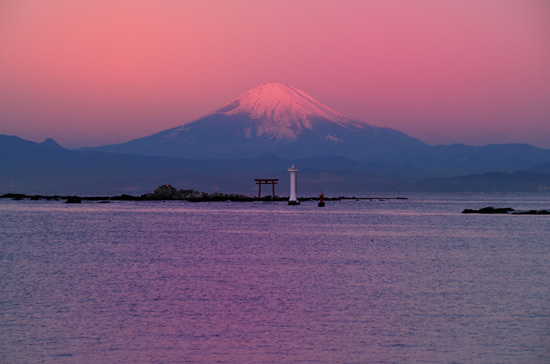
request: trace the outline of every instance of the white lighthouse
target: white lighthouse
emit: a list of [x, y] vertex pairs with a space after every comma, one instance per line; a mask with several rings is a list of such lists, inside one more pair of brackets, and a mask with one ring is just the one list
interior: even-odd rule
[[290, 205], [297, 205], [301, 203], [297, 200], [296, 194], [297, 186], [297, 176], [298, 168], [296, 168], [293, 163], [293, 165], [287, 170], [290, 172], [290, 195], [288, 203]]

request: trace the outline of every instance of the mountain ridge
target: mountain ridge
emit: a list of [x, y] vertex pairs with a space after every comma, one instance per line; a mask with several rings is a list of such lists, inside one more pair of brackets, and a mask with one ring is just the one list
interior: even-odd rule
[[230, 160], [226, 159], [194, 160], [174, 158], [128, 155], [50, 147], [46, 145], [25, 140], [15, 136], [0, 135], [0, 193], [79, 194], [83, 196], [93, 194], [139, 194], [150, 192], [160, 185], [171, 184], [180, 188], [215, 192], [257, 194], [257, 187], [254, 183], [254, 178], [280, 178], [277, 195], [284, 196], [288, 191], [289, 177], [287, 169], [294, 162], [300, 169], [300, 191], [305, 195], [316, 195], [321, 191], [328, 195], [336, 193], [368, 193], [376, 191], [398, 192], [429, 191], [550, 191], [550, 173], [530, 172], [493, 172], [474, 175], [445, 178], [437, 178], [431, 172], [407, 163], [397, 164], [382, 162], [365, 163], [342, 157], [328, 155], [303, 159], [287, 159], [271, 154], [263, 154], [254, 158]]

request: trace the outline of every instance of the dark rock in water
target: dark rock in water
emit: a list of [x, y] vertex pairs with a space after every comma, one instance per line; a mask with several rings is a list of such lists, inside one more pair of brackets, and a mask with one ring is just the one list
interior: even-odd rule
[[70, 196], [70, 198], [69, 196], [65, 202], [66, 203], [81, 203], [82, 201], [82, 199], [80, 197], [76, 196]]
[[21, 194], [8, 193], [1, 196], [0, 197], [1, 198], [11, 198], [13, 200], [20, 200], [28, 196]]
[[516, 215], [550, 215], [550, 210], [533, 210], [517, 211], [511, 208], [502, 208], [486, 207], [478, 210], [468, 209], [463, 210], [462, 213], [466, 213], [489, 214], [506, 214], [510, 213]]
[[461, 212], [464, 213], [468, 213], [489, 214], [507, 214], [510, 212], [515, 211], [514, 209], [509, 207], [507, 208], [495, 208], [491, 206], [477, 210], [471, 209], [466, 209]]
[[550, 210], [529, 210], [527, 211], [520, 211], [512, 212], [512, 214], [523, 215], [550, 215]]
[[133, 196], [131, 195], [123, 194], [119, 196], [114, 196], [110, 198], [111, 200], [118, 201], [138, 201], [143, 199], [140, 197]]

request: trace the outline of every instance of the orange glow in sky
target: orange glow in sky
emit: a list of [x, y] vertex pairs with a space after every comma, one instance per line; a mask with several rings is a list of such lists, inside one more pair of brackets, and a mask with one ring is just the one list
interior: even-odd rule
[[524, 142], [550, 149], [550, 2], [545, 0], [379, 1], [234, 1], [118, 0], [5, 0], [0, 3], [0, 134], [14, 134], [37, 142], [51, 136], [66, 147], [96, 146], [131, 140], [185, 123], [210, 112], [264, 81], [289, 83], [345, 114], [375, 125], [397, 129], [431, 144]]

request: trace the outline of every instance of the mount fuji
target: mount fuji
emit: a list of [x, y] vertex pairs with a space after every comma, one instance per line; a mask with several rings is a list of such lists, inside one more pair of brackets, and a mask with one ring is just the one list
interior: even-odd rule
[[405, 153], [424, 149], [427, 145], [396, 130], [370, 125], [363, 121], [349, 117], [317, 100], [306, 93], [288, 84], [274, 83], [264, 83], [250, 90], [212, 113], [177, 127], [125, 143], [93, 148], [102, 151], [138, 155], [173, 157], [192, 159], [234, 158], [253, 158], [265, 153], [271, 153], [284, 158], [306, 158], [327, 155], [334, 155], [364, 161], [372, 161], [390, 158], [394, 160]]

